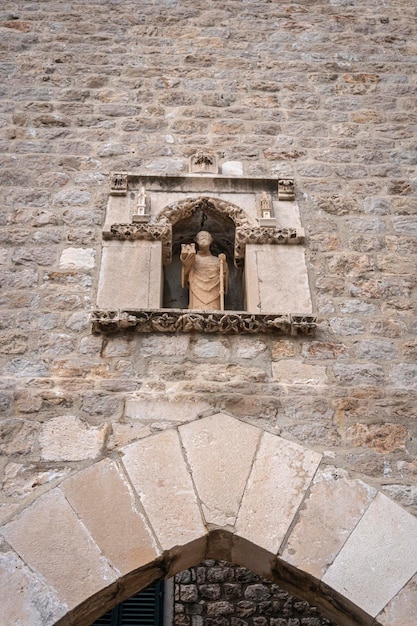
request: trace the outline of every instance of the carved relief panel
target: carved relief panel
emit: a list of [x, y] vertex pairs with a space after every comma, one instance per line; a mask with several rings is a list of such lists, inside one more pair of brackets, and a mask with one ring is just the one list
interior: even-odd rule
[[[170, 332], [198, 330], [204, 332], [313, 332], [314, 324], [303, 245], [304, 239], [296, 203], [290, 192], [294, 189], [293, 181], [261, 178], [230, 177], [213, 174], [205, 162], [203, 174], [168, 176], [128, 173], [113, 173], [103, 233], [103, 249], [96, 309], [93, 315], [93, 326], [96, 331], [133, 327], [144, 332]], [[285, 200], [279, 200], [285, 186]]]

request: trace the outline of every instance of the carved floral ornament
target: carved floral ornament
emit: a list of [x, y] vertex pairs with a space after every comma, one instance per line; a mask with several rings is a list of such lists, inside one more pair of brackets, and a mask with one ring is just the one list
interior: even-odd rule
[[310, 315], [255, 314], [242, 312], [204, 311], [195, 312], [181, 309], [171, 309], [145, 310], [141, 309], [128, 311], [94, 311], [92, 315], [93, 332], [98, 333], [104, 332], [116, 333], [122, 331], [130, 330], [142, 333], [160, 332], [164, 333], [195, 332], [229, 334], [249, 334], [264, 333], [280, 335], [302, 335], [313, 336], [316, 329], [317, 321], [315, 317]]

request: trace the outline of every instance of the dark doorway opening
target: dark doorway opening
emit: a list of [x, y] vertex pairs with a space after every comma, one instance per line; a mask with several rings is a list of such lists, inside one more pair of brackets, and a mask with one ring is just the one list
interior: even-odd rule
[[118, 605], [94, 622], [93, 626], [163, 626], [163, 606], [164, 586], [163, 581], [159, 581], [154, 585], [150, 586]]

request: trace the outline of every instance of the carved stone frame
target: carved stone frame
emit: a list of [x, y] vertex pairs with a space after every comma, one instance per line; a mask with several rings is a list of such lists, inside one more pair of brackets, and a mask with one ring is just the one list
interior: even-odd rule
[[[124, 331], [177, 333], [175, 332], [238, 333], [314, 334], [316, 320], [310, 308], [306, 267], [301, 252], [296, 252], [298, 268], [303, 274], [304, 305], [299, 309], [288, 311], [288, 298], [291, 298], [292, 277], [284, 276], [288, 283], [286, 292], [281, 292], [266, 310], [261, 301], [269, 302], [267, 297], [257, 294], [256, 289], [260, 283], [270, 282], [268, 289], [274, 292], [280, 286], [274, 276], [276, 266], [281, 266], [288, 254], [280, 254], [277, 261], [272, 261], [272, 271], [265, 275], [264, 267], [276, 253], [277, 244], [299, 244], [289, 246], [294, 249], [304, 242], [304, 233], [299, 224], [281, 226], [274, 214], [265, 221], [259, 213], [259, 200], [267, 195], [272, 200], [270, 204], [282, 211], [282, 203], [278, 203], [280, 187], [276, 179], [189, 175], [168, 177], [121, 173], [112, 175], [109, 204], [103, 234], [104, 245], [97, 307], [92, 316], [94, 332], [117, 332]], [[163, 309], [157, 292], [162, 290], [161, 282], [162, 266], [170, 264], [172, 256], [172, 228], [179, 221], [191, 216], [198, 206], [213, 210], [231, 220], [235, 226], [234, 262], [237, 267], [244, 267], [246, 258], [246, 290], [251, 292], [249, 311], [192, 311], [180, 309]], [[112, 284], [107, 275], [118, 262], [129, 269], [129, 282], [121, 299], [124, 303], [119, 307], [117, 292], [113, 297]], [[151, 213], [139, 221], [128, 211], [129, 195], [147, 187], [146, 201]], [[154, 285], [154, 295], [148, 293], [134, 301], [135, 288], [142, 281]], [[251, 215], [232, 199], [251, 201]], [[159, 195], [163, 198], [173, 196], [174, 200], [157, 207]], [[146, 278], [147, 267], [152, 268], [153, 277]], [[287, 310], [280, 310], [280, 301], [287, 305]], [[263, 261], [258, 263], [257, 258], [262, 251]], [[143, 309], [142, 301], [149, 302]], [[159, 259], [160, 269], [155, 269]]]

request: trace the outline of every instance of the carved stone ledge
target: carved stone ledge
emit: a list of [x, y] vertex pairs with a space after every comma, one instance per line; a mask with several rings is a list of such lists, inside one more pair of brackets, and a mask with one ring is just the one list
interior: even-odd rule
[[172, 261], [172, 228], [170, 224], [164, 224], [160, 225], [139, 223], [132, 223], [130, 224], [112, 224], [109, 231], [103, 231], [103, 239], [109, 240], [112, 239], [121, 241], [126, 240], [132, 241], [136, 240], [157, 241], [162, 241], [162, 257], [164, 266]]
[[245, 312], [225, 311], [193, 311], [185, 309], [162, 309], [150, 310], [139, 309], [135, 310], [95, 310], [92, 314], [92, 328], [94, 333], [106, 333], [110, 334], [130, 330], [142, 333], [171, 333], [190, 332], [232, 334], [252, 334], [265, 333], [279, 335], [301, 335], [314, 336], [317, 323], [315, 316], [309, 315], [263, 314], [254, 314]]
[[235, 233], [235, 262], [238, 267], [242, 264], [245, 254], [245, 248], [246, 244], [299, 244], [304, 242], [304, 231], [298, 231], [294, 228], [270, 227], [258, 226], [260, 227], [237, 227]]

